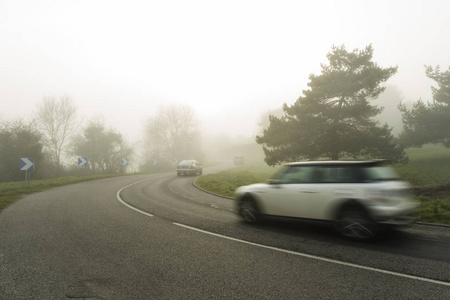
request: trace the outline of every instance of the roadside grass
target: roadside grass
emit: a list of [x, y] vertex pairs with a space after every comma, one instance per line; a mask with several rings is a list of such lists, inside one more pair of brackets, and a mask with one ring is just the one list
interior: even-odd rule
[[438, 185], [450, 183], [450, 149], [436, 145], [426, 145], [421, 148], [409, 148], [406, 152], [409, 157], [409, 163], [405, 165], [395, 165], [394, 167], [397, 173], [405, 180], [409, 182], [416, 187], [428, 185]]
[[[429, 190], [441, 190], [437, 198], [429, 193], [426, 195], [417, 194], [417, 199], [419, 203], [417, 214], [420, 222], [446, 224], [450, 225], [450, 150], [444, 147], [433, 145], [427, 145], [421, 148], [411, 148], [406, 151], [410, 159], [409, 163], [405, 165], [394, 165], [392, 166], [403, 180], [410, 182], [416, 191], [421, 191], [423, 187]], [[214, 174], [205, 175], [197, 179], [196, 184], [201, 188], [210, 192], [224, 196], [233, 197], [235, 189], [241, 186], [260, 182], [264, 182], [272, 176], [278, 168], [276, 167], [270, 167], [263, 163], [259, 164], [249, 164]]]
[[418, 195], [417, 199], [419, 202], [419, 206], [417, 209], [417, 214], [419, 217], [419, 222], [432, 223], [445, 224], [450, 225], [450, 197], [443, 199], [434, 199], [427, 197]]
[[86, 176], [82, 177], [80, 176], [64, 177], [52, 179], [38, 180], [32, 180], [29, 184], [25, 181], [0, 183], [0, 211], [17, 200], [28, 194], [43, 191], [51, 188], [70, 184], [98, 179], [122, 176], [125, 174], [114, 174], [112, 175], [98, 175]]

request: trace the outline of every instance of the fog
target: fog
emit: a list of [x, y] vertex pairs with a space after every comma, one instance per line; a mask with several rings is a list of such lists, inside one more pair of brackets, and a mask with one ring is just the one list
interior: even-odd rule
[[[181, 104], [191, 106], [196, 112], [204, 140], [254, 140], [261, 116], [269, 111], [279, 109], [284, 103], [293, 104], [307, 86], [310, 73], [320, 74], [320, 63], [327, 63], [326, 56], [333, 45], [344, 45], [350, 50], [373, 44], [375, 62], [382, 67], [398, 66], [398, 72], [386, 83], [390, 88], [380, 98], [386, 119], [392, 122], [397, 113], [398, 99], [405, 101], [431, 100], [431, 86], [433, 82], [425, 76], [425, 65], [440, 66], [446, 70], [450, 64], [450, 39], [448, 39], [450, 2], [432, 0], [418, 1], [159, 1], [27, 1], [7, 0], [0, 3], [0, 121], [29, 118], [37, 104], [46, 96], [70, 96], [77, 105], [80, 114], [86, 119], [100, 116], [132, 143], [141, 138], [144, 121], [155, 112], [160, 105]], [[399, 126], [397, 121], [390, 126]]]

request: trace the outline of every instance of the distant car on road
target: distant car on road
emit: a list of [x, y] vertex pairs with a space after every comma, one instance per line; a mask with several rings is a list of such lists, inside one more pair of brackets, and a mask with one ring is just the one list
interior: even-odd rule
[[177, 166], [177, 167], [176, 171], [178, 176], [183, 175], [201, 175], [202, 173], [202, 165], [198, 162], [195, 160], [182, 160]]
[[243, 165], [245, 164], [245, 160], [243, 156], [242, 155], [238, 155], [234, 157], [234, 165]]
[[325, 222], [333, 224], [339, 233], [345, 237], [356, 240], [369, 240], [376, 236], [382, 229], [386, 229], [392, 226], [411, 224], [415, 219], [414, 214], [417, 204], [412, 198], [412, 192], [409, 184], [400, 180], [392, 168], [387, 166], [381, 161], [318, 161], [314, 162], [300, 162], [287, 164], [266, 183], [256, 184], [241, 187], [236, 190], [236, 194], [238, 212], [246, 222], [254, 223], [265, 217], [271, 217]]

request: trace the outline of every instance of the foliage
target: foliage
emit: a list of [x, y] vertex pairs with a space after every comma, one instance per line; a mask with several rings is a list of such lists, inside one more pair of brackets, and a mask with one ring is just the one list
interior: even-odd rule
[[270, 125], [270, 117], [273, 116], [277, 117], [278, 118], [282, 117], [284, 114], [283, 107], [278, 107], [280, 108], [273, 109], [269, 111], [264, 112], [260, 117], [259, 121], [258, 122], [258, 134], [262, 134], [264, 133], [264, 129], [268, 128]]
[[36, 121], [39, 129], [42, 134], [44, 148], [50, 155], [51, 160], [55, 164], [57, 169], [60, 169], [61, 165], [61, 156], [64, 150], [67, 146], [70, 138], [74, 135], [79, 126], [79, 122], [76, 113], [76, 107], [69, 97], [65, 96], [58, 100], [53, 97], [47, 97], [43, 99], [43, 102], [38, 105], [34, 115]]
[[107, 130], [102, 122], [97, 121], [93, 121], [84, 129], [84, 134], [75, 138], [73, 144], [73, 154], [88, 158], [89, 168], [95, 173], [103, 173], [103, 174], [120, 172], [122, 168], [121, 161], [124, 158], [129, 158], [132, 153], [132, 149], [124, 142], [120, 133], [118, 133], [111, 129]]
[[[44, 161], [43, 147], [40, 133], [34, 129], [32, 123], [26, 123], [22, 121], [17, 121], [12, 123], [3, 123], [0, 129], [0, 181], [9, 181], [20, 180], [24, 178], [24, 172], [20, 170], [20, 158], [30, 157], [34, 159], [35, 165], [42, 166]], [[40, 169], [36, 167], [33, 175], [39, 176]]]
[[421, 100], [421, 99], [414, 103], [412, 108], [408, 109], [405, 104], [401, 103], [398, 107], [402, 113], [403, 126], [403, 130], [399, 137], [405, 146], [412, 147], [420, 147], [428, 143], [441, 143], [447, 147], [450, 147], [450, 70], [441, 73], [439, 65], [435, 68], [428, 66], [426, 69], [426, 75], [438, 84], [438, 88], [432, 86], [433, 99], [433, 103], [427, 103]]
[[440, 71], [440, 66], [436, 66], [434, 69], [430, 66], [426, 66], [426, 74], [429, 78], [434, 80], [438, 84], [438, 88], [434, 87], [431, 87], [433, 96], [433, 100], [439, 103], [450, 105], [450, 66], [447, 71], [443, 72]]
[[357, 49], [349, 53], [344, 46], [332, 48], [332, 52], [327, 55], [330, 65], [322, 65], [322, 75], [310, 75], [309, 90], [303, 91], [303, 95], [290, 107], [284, 104], [283, 108], [285, 115], [280, 118], [270, 116], [270, 125], [262, 135], [256, 137], [257, 143], [262, 145], [266, 156], [265, 160], [269, 165], [273, 165], [288, 161], [310, 160], [322, 158], [330, 158], [336, 160], [343, 156], [352, 157], [379, 158], [386, 158], [396, 162], [404, 159], [404, 152], [394, 139], [388, 126], [380, 124], [374, 117], [380, 113], [381, 109], [368, 103], [376, 98], [385, 88], [380, 85], [396, 73], [397, 67], [381, 68], [372, 60], [373, 50], [371, 45], [360, 51]]
[[392, 134], [397, 137], [403, 129], [402, 115], [398, 108], [398, 105], [401, 104], [403, 99], [401, 90], [397, 87], [389, 84], [385, 84], [386, 90], [375, 100], [378, 106], [384, 110], [375, 118], [382, 124], [387, 123], [392, 129]]

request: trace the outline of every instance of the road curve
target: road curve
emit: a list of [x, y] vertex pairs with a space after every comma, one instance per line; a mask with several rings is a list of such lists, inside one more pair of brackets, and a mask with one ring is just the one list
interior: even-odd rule
[[295, 299], [450, 299], [450, 232], [448, 228], [420, 226], [393, 231], [375, 243], [359, 243], [343, 240], [332, 229], [308, 225], [271, 222], [258, 226], [244, 225], [234, 212], [234, 201], [201, 192], [193, 186], [194, 177], [176, 176], [175, 172], [122, 177], [75, 184], [30, 195], [10, 206], [0, 214], [0, 299]]

